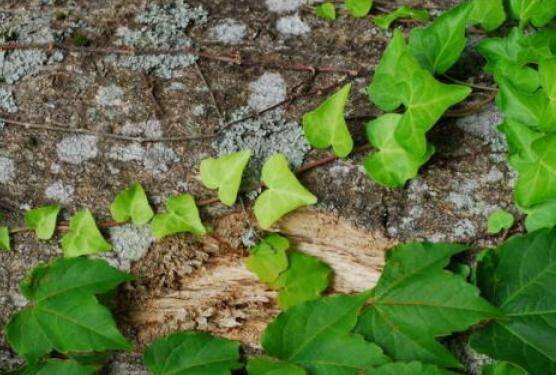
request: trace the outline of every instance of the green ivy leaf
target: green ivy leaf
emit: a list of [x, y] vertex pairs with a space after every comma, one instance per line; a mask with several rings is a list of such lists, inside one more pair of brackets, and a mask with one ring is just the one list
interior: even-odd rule
[[478, 24], [487, 31], [493, 31], [502, 25], [506, 19], [506, 15], [504, 7], [504, 0], [472, 0], [471, 10], [469, 16], [469, 23], [474, 24]]
[[430, 26], [423, 28], [415, 28], [410, 32], [409, 48], [422, 67], [433, 73], [444, 73], [458, 61], [467, 43], [466, 32], [467, 21], [472, 7], [468, 1], [446, 12], [433, 21]]
[[169, 235], [179, 233], [190, 232], [197, 235], [202, 235], [206, 234], [206, 230], [201, 221], [198, 210], [194, 198], [188, 194], [183, 194], [168, 198], [166, 204], [168, 212], [155, 215], [151, 223], [153, 234], [156, 239], [161, 239]]
[[521, 170], [515, 188], [515, 201], [522, 207], [530, 207], [551, 200], [556, 199], [556, 135], [549, 135], [534, 141], [531, 147], [533, 152], [537, 155], [536, 160], [530, 163], [524, 164], [525, 169]]
[[503, 230], [508, 230], [513, 226], [514, 222], [514, 216], [510, 213], [502, 209], [498, 209], [489, 215], [487, 222], [487, 232], [490, 234], [495, 234], [499, 233]]
[[373, 0], [345, 0], [345, 5], [348, 10], [352, 16], [357, 17], [365, 17], [369, 13], [371, 9], [373, 4]]
[[539, 64], [539, 73], [541, 85], [545, 93], [548, 97], [550, 101], [556, 101], [556, 57], [542, 60]]
[[508, 362], [497, 361], [493, 364], [488, 365], [483, 368], [482, 375], [528, 375], [528, 373], [524, 370]]
[[556, 3], [552, 0], [509, 0], [509, 6], [513, 18], [520, 21], [520, 25], [524, 26], [531, 22], [534, 26], [539, 27], [543, 26], [550, 22], [556, 15]]
[[292, 252], [288, 254], [289, 268], [279, 276], [273, 287], [279, 288], [278, 302], [282, 308], [286, 310], [296, 305], [306, 301], [318, 298], [323, 291], [327, 289], [330, 283], [331, 269], [327, 264], [312, 256], [297, 252]]
[[353, 148], [353, 141], [344, 117], [345, 107], [348, 100], [351, 88], [351, 82], [337, 92], [328, 98], [314, 111], [307, 113], [303, 116], [303, 127], [306, 138], [313, 147], [320, 149], [325, 149], [332, 146], [336, 155], [343, 158], [349, 155]]
[[56, 224], [58, 215], [61, 209], [61, 207], [57, 205], [47, 206], [30, 210], [26, 212], [25, 219], [26, 225], [30, 228], [34, 230], [37, 237], [42, 240], [48, 240], [52, 238], [56, 229]]
[[334, 21], [336, 18], [336, 10], [333, 3], [328, 2], [315, 6], [315, 14], [319, 17], [330, 21]]
[[303, 206], [315, 204], [318, 199], [299, 182], [294, 174], [290, 171], [286, 157], [282, 154], [276, 154], [268, 159], [265, 163], [262, 170], [262, 180], [268, 188], [257, 199], [254, 206], [255, 215], [260, 226], [264, 229], [268, 229], [278, 220], [283, 216], [291, 211]]
[[532, 232], [540, 229], [547, 228], [553, 228], [556, 224], [556, 200], [551, 200], [534, 206], [530, 208], [519, 208], [527, 214], [524, 224], [528, 232]]
[[131, 275], [119, 271], [110, 266], [105, 261], [82, 258], [72, 258], [70, 259], [59, 259], [36, 268], [21, 282], [20, 288], [24, 296], [30, 300], [32, 304], [14, 315], [9, 322], [6, 329], [6, 336], [13, 349], [30, 363], [34, 363], [43, 356], [55, 350], [61, 353], [102, 351], [119, 349], [130, 350], [132, 345], [119, 332], [109, 310], [98, 302], [94, 295], [107, 293], [121, 283], [134, 279]]
[[387, 252], [387, 262], [379, 281], [372, 294], [369, 305], [360, 318], [357, 331], [365, 336], [367, 340], [377, 343], [392, 358], [399, 361], [421, 361], [445, 367], [458, 367], [459, 363], [455, 357], [434, 338], [465, 330], [474, 324], [497, 315], [497, 310], [479, 296], [478, 290], [459, 276], [443, 269], [449, 264], [450, 257], [466, 249], [466, 246], [440, 243], [408, 243], [397, 247]]
[[243, 172], [251, 156], [251, 150], [247, 149], [242, 151], [231, 154], [215, 159], [206, 159], [201, 162], [200, 169], [201, 180], [206, 187], [210, 189], [218, 189], [218, 196], [221, 202], [228, 206], [233, 206], [236, 201], [238, 192], [241, 184]]
[[427, 162], [434, 152], [434, 146], [428, 144], [428, 149], [425, 155], [416, 155], [407, 150], [398, 143], [395, 138], [395, 132], [403, 115], [395, 114], [386, 114], [368, 123], [366, 129], [367, 138], [372, 145], [379, 150], [371, 155], [365, 160], [364, 166], [367, 173], [371, 178], [384, 186], [391, 187], [401, 187], [405, 185], [407, 181], [417, 176], [419, 168]]
[[246, 367], [248, 375], [306, 375], [307, 373], [304, 369], [295, 365], [265, 357], [256, 357], [249, 360]]
[[497, 128], [504, 134], [508, 144], [509, 152], [508, 162], [515, 170], [520, 171], [526, 170], [530, 164], [535, 162], [538, 158], [532, 146], [535, 141], [543, 137], [543, 133], [535, 131], [532, 129], [515, 121], [507, 120]]
[[456, 375], [456, 373], [439, 368], [433, 365], [425, 364], [418, 362], [402, 363], [397, 362], [384, 365], [369, 373], [375, 375]]
[[504, 313], [501, 319], [493, 321], [489, 325], [472, 335], [470, 343], [475, 350], [497, 359], [510, 361], [522, 367], [532, 374], [547, 374], [556, 373], [556, 347], [552, 338], [556, 336], [556, 289], [552, 287], [556, 282], [556, 230], [543, 230], [522, 236], [513, 237], [497, 249], [488, 253], [479, 263], [477, 272], [478, 278], [477, 282], [484, 296]]
[[146, 193], [140, 183], [135, 182], [128, 188], [119, 193], [116, 197], [111, 206], [111, 213], [114, 220], [119, 223], [127, 222], [131, 219], [134, 225], [143, 225], [148, 223], [153, 217], [154, 213], [149, 203]]
[[92, 375], [97, 373], [98, 368], [93, 366], [86, 366], [82, 365], [77, 362], [72, 360], [68, 360], [50, 359], [45, 364], [35, 375]]
[[312, 375], [357, 375], [366, 370], [387, 363], [388, 359], [377, 345], [366, 341], [359, 335], [351, 333], [356, 324], [358, 315], [362, 305], [368, 297], [368, 293], [352, 296], [342, 296], [326, 297], [295, 306], [279, 315], [266, 329], [263, 335], [262, 343], [266, 353], [287, 362], [304, 368]]
[[7, 227], [0, 227], [0, 250], [6, 251], [10, 251], [11, 250], [10, 241], [10, 237], [9, 228]]
[[109, 251], [113, 248], [104, 238], [100, 232], [91, 213], [88, 209], [77, 212], [70, 220], [70, 231], [62, 237], [62, 249], [65, 257], [69, 258], [74, 257]]
[[206, 374], [215, 375], [231, 375], [232, 371], [243, 367], [239, 361], [239, 343], [221, 338], [215, 337], [207, 333], [189, 331], [176, 333], [155, 341], [145, 350], [144, 359], [146, 367], [155, 375], [202, 375]]
[[383, 29], [388, 29], [392, 23], [401, 18], [407, 18], [419, 21], [424, 22], [428, 20], [430, 16], [428, 11], [423, 9], [422, 10], [414, 9], [404, 5], [400, 7], [394, 11], [384, 15], [380, 15], [373, 17], [373, 21], [375, 25]]
[[261, 281], [268, 284], [274, 283], [278, 278], [278, 276], [288, 268], [288, 258], [286, 252], [290, 246], [288, 239], [277, 234], [271, 234], [267, 236], [249, 251], [250, 254], [246, 261], [246, 265], [247, 269], [256, 274]]

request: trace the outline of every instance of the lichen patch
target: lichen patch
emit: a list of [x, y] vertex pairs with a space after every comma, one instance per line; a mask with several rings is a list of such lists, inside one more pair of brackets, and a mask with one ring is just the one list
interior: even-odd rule
[[98, 153], [97, 142], [97, 137], [90, 135], [77, 135], [73, 136], [68, 136], [58, 143], [56, 148], [58, 157], [61, 161], [73, 164], [79, 164], [83, 162], [97, 157]]

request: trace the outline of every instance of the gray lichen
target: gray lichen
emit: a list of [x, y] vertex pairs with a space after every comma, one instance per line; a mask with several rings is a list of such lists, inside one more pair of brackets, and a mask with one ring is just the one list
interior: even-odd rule
[[45, 197], [58, 203], [64, 204], [68, 204], [72, 202], [73, 198], [74, 191], [74, 187], [70, 185], [66, 185], [61, 181], [56, 181], [47, 187], [45, 191]]
[[[135, 22], [143, 26], [137, 30], [132, 30], [124, 26], [117, 29], [117, 39], [116, 44], [143, 49], [154, 48], [168, 49], [192, 46], [192, 41], [186, 34], [187, 28], [193, 24], [204, 24], [207, 19], [207, 13], [202, 7], [192, 8], [182, 0], [176, 0], [174, 4], [162, 5], [150, 4], [144, 13], [135, 16]], [[179, 54], [175, 55], [161, 54], [159, 55], [129, 56], [119, 56], [113, 55], [107, 56], [106, 61], [130, 69], [151, 72], [162, 78], [167, 79], [174, 77], [176, 69], [186, 67], [192, 64], [197, 60], [196, 56], [189, 54]]]
[[266, 72], [256, 80], [249, 84], [250, 94], [248, 102], [249, 107], [256, 111], [263, 111], [263, 110], [281, 102], [286, 98], [287, 90], [286, 82], [279, 73], [274, 73]]
[[0, 183], [7, 183], [11, 181], [15, 176], [15, 165], [13, 160], [9, 158], [0, 156]]
[[307, 33], [311, 30], [309, 26], [302, 20], [298, 14], [282, 17], [277, 21], [276, 26], [277, 30], [281, 33], [287, 36], [298, 36]]
[[[228, 127], [223, 130], [218, 138], [213, 142], [213, 146], [219, 156], [227, 154], [248, 148], [253, 151], [253, 156], [246, 170], [247, 179], [251, 180], [259, 178], [262, 165], [266, 159], [276, 153], [283, 153], [288, 159], [293, 167], [299, 167], [303, 162], [304, 158], [310, 147], [304, 137], [303, 131], [297, 122], [285, 119], [280, 111], [269, 111], [261, 116], [252, 118]], [[244, 107], [232, 114], [232, 122], [246, 117], [250, 112], [248, 108]]]
[[112, 84], [112, 85], [101, 87], [98, 90], [95, 99], [96, 103], [101, 106], [122, 106], [122, 99], [124, 95], [122, 88], [116, 85]]
[[230, 18], [227, 18], [209, 30], [209, 34], [211, 38], [219, 42], [226, 44], [234, 45], [240, 43], [245, 36], [247, 30], [247, 26], [241, 22]]
[[15, 102], [15, 100], [12, 91], [8, 90], [4, 88], [0, 88], [0, 109], [5, 112], [12, 113], [17, 112], [18, 108]]
[[114, 266], [123, 271], [129, 272], [132, 263], [142, 258], [147, 252], [153, 241], [151, 227], [148, 225], [138, 226], [129, 224], [110, 229], [110, 237], [113, 247], [113, 251], [108, 253], [102, 254], [102, 257]]
[[78, 164], [96, 157], [98, 153], [97, 142], [97, 137], [90, 135], [77, 135], [73, 136], [66, 136], [57, 146], [57, 154], [60, 160], [73, 164]]

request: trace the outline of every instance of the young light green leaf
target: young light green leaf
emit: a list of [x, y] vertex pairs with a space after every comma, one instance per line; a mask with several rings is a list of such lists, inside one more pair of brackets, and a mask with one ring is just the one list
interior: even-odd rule
[[543, 26], [550, 22], [556, 15], [556, 3], [552, 0], [509, 0], [509, 5], [513, 18], [520, 21], [520, 26], [524, 27], [526, 25], [530, 22], [537, 27]]
[[278, 220], [283, 216], [291, 211], [303, 206], [315, 204], [318, 199], [299, 182], [294, 174], [290, 171], [286, 157], [282, 154], [276, 154], [268, 159], [265, 163], [262, 170], [262, 180], [268, 188], [257, 199], [254, 206], [255, 215], [260, 226], [264, 229], [268, 229]]
[[91, 366], [86, 366], [81, 364], [73, 360], [69, 360], [49, 359], [35, 375], [92, 375], [97, 373], [99, 367]]
[[179, 233], [190, 232], [197, 235], [202, 235], [206, 234], [206, 230], [201, 221], [198, 210], [194, 198], [188, 194], [183, 194], [168, 198], [166, 204], [168, 212], [155, 215], [151, 223], [153, 234], [156, 239], [161, 239], [169, 235]]
[[526, 371], [519, 367], [508, 362], [498, 361], [493, 364], [488, 365], [483, 368], [482, 375], [529, 375]]
[[56, 229], [56, 224], [58, 215], [61, 209], [61, 207], [57, 205], [47, 206], [30, 210], [26, 212], [25, 219], [26, 225], [30, 228], [34, 230], [37, 237], [42, 240], [48, 240], [52, 238]]
[[331, 269], [327, 264], [314, 257], [298, 252], [292, 252], [288, 254], [289, 268], [279, 276], [273, 287], [279, 288], [278, 301], [281, 307], [285, 310], [306, 301], [318, 298], [323, 291], [327, 289], [330, 283]]
[[263, 335], [262, 343], [266, 353], [284, 361], [305, 368], [310, 375], [357, 375], [364, 371], [383, 364], [389, 361], [378, 346], [365, 340], [359, 335], [351, 333], [356, 324], [358, 315], [362, 305], [368, 297], [368, 293], [359, 295], [327, 297], [297, 305], [279, 315], [266, 329]]
[[467, 39], [465, 34], [467, 22], [471, 9], [470, 3], [466, 2], [441, 15], [429, 26], [425, 28], [416, 28], [411, 31], [409, 43], [409, 48], [422, 67], [434, 74], [438, 73], [440, 74], [444, 73], [458, 61], [467, 43]]
[[487, 232], [490, 234], [495, 234], [499, 233], [503, 230], [508, 230], [513, 226], [514, 222], [514, 216], [510, 213], [502, 209], [498, 209], [489, 215], [487, 222]]
[[247, 269], [256, 274], [261, 281], [268, 284], [273, 283], [278, 279], [278, 276], [288, 268], [288, 258], [286, 252], [290, 246], [288, 239], [277, 234], [270, 234], [255, 246], [249, 250], [250, 254], [246, 261], [246, 265]]
[[449, 264], [450, 257], [465, 250], [466, 246], [440, 243], [408, 243], [397, 247], [387, 252], [387, 262], [379, 281], [372, 294], [368, 307], [361, 316], [357, 330], [369, 340], [378, 344], [392, 358], [398, 361], [421, 361], [444, 367], [458, 367], [459, 363], [452, 354], [434, 338], [457, 332], [463, 331], [480, 321], [497, 316], [497, 310], [479, 296], [479, 291], [461, 277], [443, 269]]
[[478, 278], [477, 283], [485, 297], [498, 307], [503, 315], [501, 319], [492, 322], [471, 336], [471, 346], [476, 350], [497, 359], [510, 361], [520, 366], [532, 374], [547, 374], [556, 373], [556, 346], [551, 338], [556, 337], [556, 289], [551, 286], [556, 284], [556, 229], [539, 231], [526, 235], [513, 237], [497, 249], [488, 253], [479, 264], [477, 272]]
[[472, 3], [468, 23], [474, 24], [478, 24], [487, 31], [493, 31], [502, 25], [506, 19], [506, 15], [504, 7], [504, 0], [473, 0]]
[[91, 213], [88, 209], [85, 209], [77, 212], [70, 220], [70, 231], [62, 237], [62, 249], [65, 257], [69, 258], [74, 257], [109, 251], [113, 248], [104, 238], [100, 232]]
[[114, 269], [104, 261], [84, 258], [73, 258], [71, 259], [58, 259], [48, 264], [37, 267], [20, 284], [22, 292], [33, 304], [15, 314], [8, 323], [6, 330], [6, 336], [13, 349], [30, 363], [34, 363], [40, 358], [54, 350], [61, 353], [102, 351], [114, 349], [129, 350], [131, 346], [118, 330], [109, 310], [98, 302], [94, 295], [108, 292], [124, 281], [133, 280], [132, 276]]
[[276, 360], [266, 357], [256, 357], [249, 360], [246, 367], [248, 375], [306, 375], [307, 373], [304, 369], [295, 365], [289, 363]]
[[403, 363], [399, 362], [395, 362], [386, 364], [373, 370], [368, 374], [373, 375], [457, 375], [457, 373], [442, 369], [433, 365], [425, 364], [418, 362]]
[[315, 9], [315, 14], [319, 17], [330, 21], [334, 21], [336, 18], [336, 10], [334, 4], [330, 2], [326, 2], [324, 3], [316, 6]]
[[379, 27], [383, 29], [388, 29], [392, 23], [399, 19], [403, 18], [407, 18], [415, 20], [424, 22], [429, 19], [429, 12], [424, 9], [413, 9], [405, 5], [400, 7], [394, 11], [384, 15], [373, 16], [373, 22]]
[[551, 135], [535, 140], [531, 147], [533, 152], [537, 155], [537, 160], [523, 165], [527, 167], [521, 171], [518, 178], [515, 189], [515, 200], [521, 207], [528, 208], [544, 202], [556, 199], [556, 135]]
[[242, 179], [243, 172], [251, 156], [251, 150], [247, 149], [245, 150], [224, 156], [217, 159], [210, 158], [202, 161], [200, 167], [201, 180], [206, 187], [210, 189], [218, 189], [218, 196], [221, 202], [227, 206], [231, 206], [235, 204]]
[[345, 107], [348, 100], [351, 88], [351, 82], [327, 99], [314, 111], [307, 113], [303, 116], [303, 127], [306, 138], [313, 147], [321, 149], [325, 149], [332, 146], [336, 155], [340, 157], [347, 157], [353, 148], [353, 141], [344, 117]]
[[9, 228], [7, 227], [0, 227], [0, 250], [6, 251], [10, 251], [11, 250], [10, 241], [10, 237]]
[[365, 17], [369, 13], [371, 9], [373, 4], [373, 0], [345, 0], [345, 5], [348, 10], [352, 16], [357, 17]]
[[173, 334], [155, 341], [145, 350], [144, 359], [146, 367], [155, 375], [202, 375], [206, 374], [215, 375], [231, 375], [233, 370], [241, 368], [239, 352], [239, 343], [210, 335], [209, 333], [187, 331]]
[[149, 203], [146, 193], [140, 183], [135, 182], [128, 188], [119, 193], [116, 197], [111, 206], [111, 213], [113, 218], [116, 222], [121, 223], [131, 220], [136, 225], [143, 225], [149, 222], [153, 218], [154, 213]]
[[402, 116], [399, 114], [386, 114], [368, 123], [366, 129], [367, 137], [372, 145], [379, 150], [371, 155], [365, 161], [364, 166], [367, 173], [372, 179], [384, 186], [391, 187], [401, 187], [405, 185], [408, 180], [417, 176], [419, 168], [427, 162], [434, 152], [434, 146], [428, 144], [428, 149], [425, 155], [416, 155], [407, 150], [396, 141], [395, 137], [395, 133]]

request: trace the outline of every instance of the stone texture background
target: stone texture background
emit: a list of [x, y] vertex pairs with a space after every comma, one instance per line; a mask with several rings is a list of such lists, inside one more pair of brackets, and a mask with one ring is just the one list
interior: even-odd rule
[[[109, 220], [109, 205], [116, 193], [135, 180], [141, 181], [158, 211], [167, 196], [188, 192], [201, 199], [214, 196], [199, 182], [198, 167], [201, 159], [250, 146], [256, 153], [246, 179], [256, 181], [262, 161], [273, 152], [284, 152], [295, 167], [327, 154], [310, 149], [303, 138], [299, 118], [323, 99], [318, 91], [346, 78], [346, 74], [285, 70], [280, 65], [302, 64], [370, 72], [356, 79], [347, 115], [357, 143], [363, 144], [364, 115], [377, 111], [367, 100], [365, 89], [391, 33], [375, 28], [368, 19], [355, 19], [342, 14], [333, 24], [315, 18], [304, 0], [178, 0], [159, 3], [124, 0], [72, 1], [52, 0], [0, 1], [0, 40], [24, 43], [85, 40], [96, 46], [134, 46], [138, 48], [171, 48], [193, 46], [224, 56], [239, 50], [247, 67], [182, 54], [137, 56], [45, 50], [0, 52], [0, 117], [9, 121], [0, 121], [0, 209], [8, 226], [22, 226], [25, 209], [51, 203], [63, 204], [65, 219], [80, 208], [90, 208], [99, 221]], [[304, 223], [321, 220], [337, 228], [337, 239], [320, 235], [316, 226], [307, 225], [303, 231], [283, 225], [304, 250], [331, 256], [349, 237], [362, 238], [349, 251], [383, 252], [394, 243], [409, 240], [457, 241], [482, 246], [498, 241], [485, 233], [487, 214], [499, 207], [512, 210], [511, 191], [514, 177], [505, 163], [505, 144], [495, 129], [501, 117], [491, 104], [468, 117], [443, 119], [430, 134], [439, 151], [404, 190], [385, 189], [368, 180], [361, 165], [365, 154], [358, 154], [303, 174], [302, 182], [319, 197], [320, 203], [303, 218]], [[241, 207], [232, 210], [216, 206], [201, 209], [203, 219], [215, 227], [216, 240], [179, 236], [153, 244], [149, 228], [125, 226], [105, 231], [115, 246], [115, 252], [106, 256], [111, 262], [138, 275], [138, 281], [122, 288], [118, 320], [140, 349], [153, 338], [176, 329], [199, 328], [242, 339], [254, 351], [261, 324], [277, 312], [272, 293], [243, 274], [229, 282], [244, 283], [257, 292], [245, 300], [233, 295], [192, 309], [187, 301], [172, 306], [172, 313], [160, 321], [161, 306], [168, 298], [188, 291], [229, 266], [239, 271], [245, 250], [253, 238], [249, 216]], [[0, 325], [4, 326], [11, 315], [26, 304], [16, 285], [33, 266], [60, 254], [58, 237], [42, 243], [27, 234], [13, 237], [13, 252], [0, 254]], [[482, 60], [470, 48], [451, 75], [487, 84], [493, 84], [480, 71]], [[138, 354], [119, 355], [105, 368], [108, 374], [144, 374]], [[434, 14], [459, 2], [446, 0], [398, 0], [379, 5], [389, 9], [402, 4], [429, 8]], [[225, 127], [228, 122], [243, 118], [291, 96], [314, 92], [265, 114]], [[20, 363], [0, 334], [0, 371], [11, 369]], [[139, 143], [121, 137], [205, 137], [201, 139]], [[28, 124], [67, 129], [61, 132], [23, 125]], [[247, 211], [255, 194], [242, 197]], [[133, 311], [153, 312], [153, 316], [136, 317]], [[347, 260], [331, 258], [339, 270]], [[335, 290], [352, 290], [343, 284]], [[370, 266], [369, 274], [381, 270]], [[403, 22], [405, 30], [415, 25]]]

